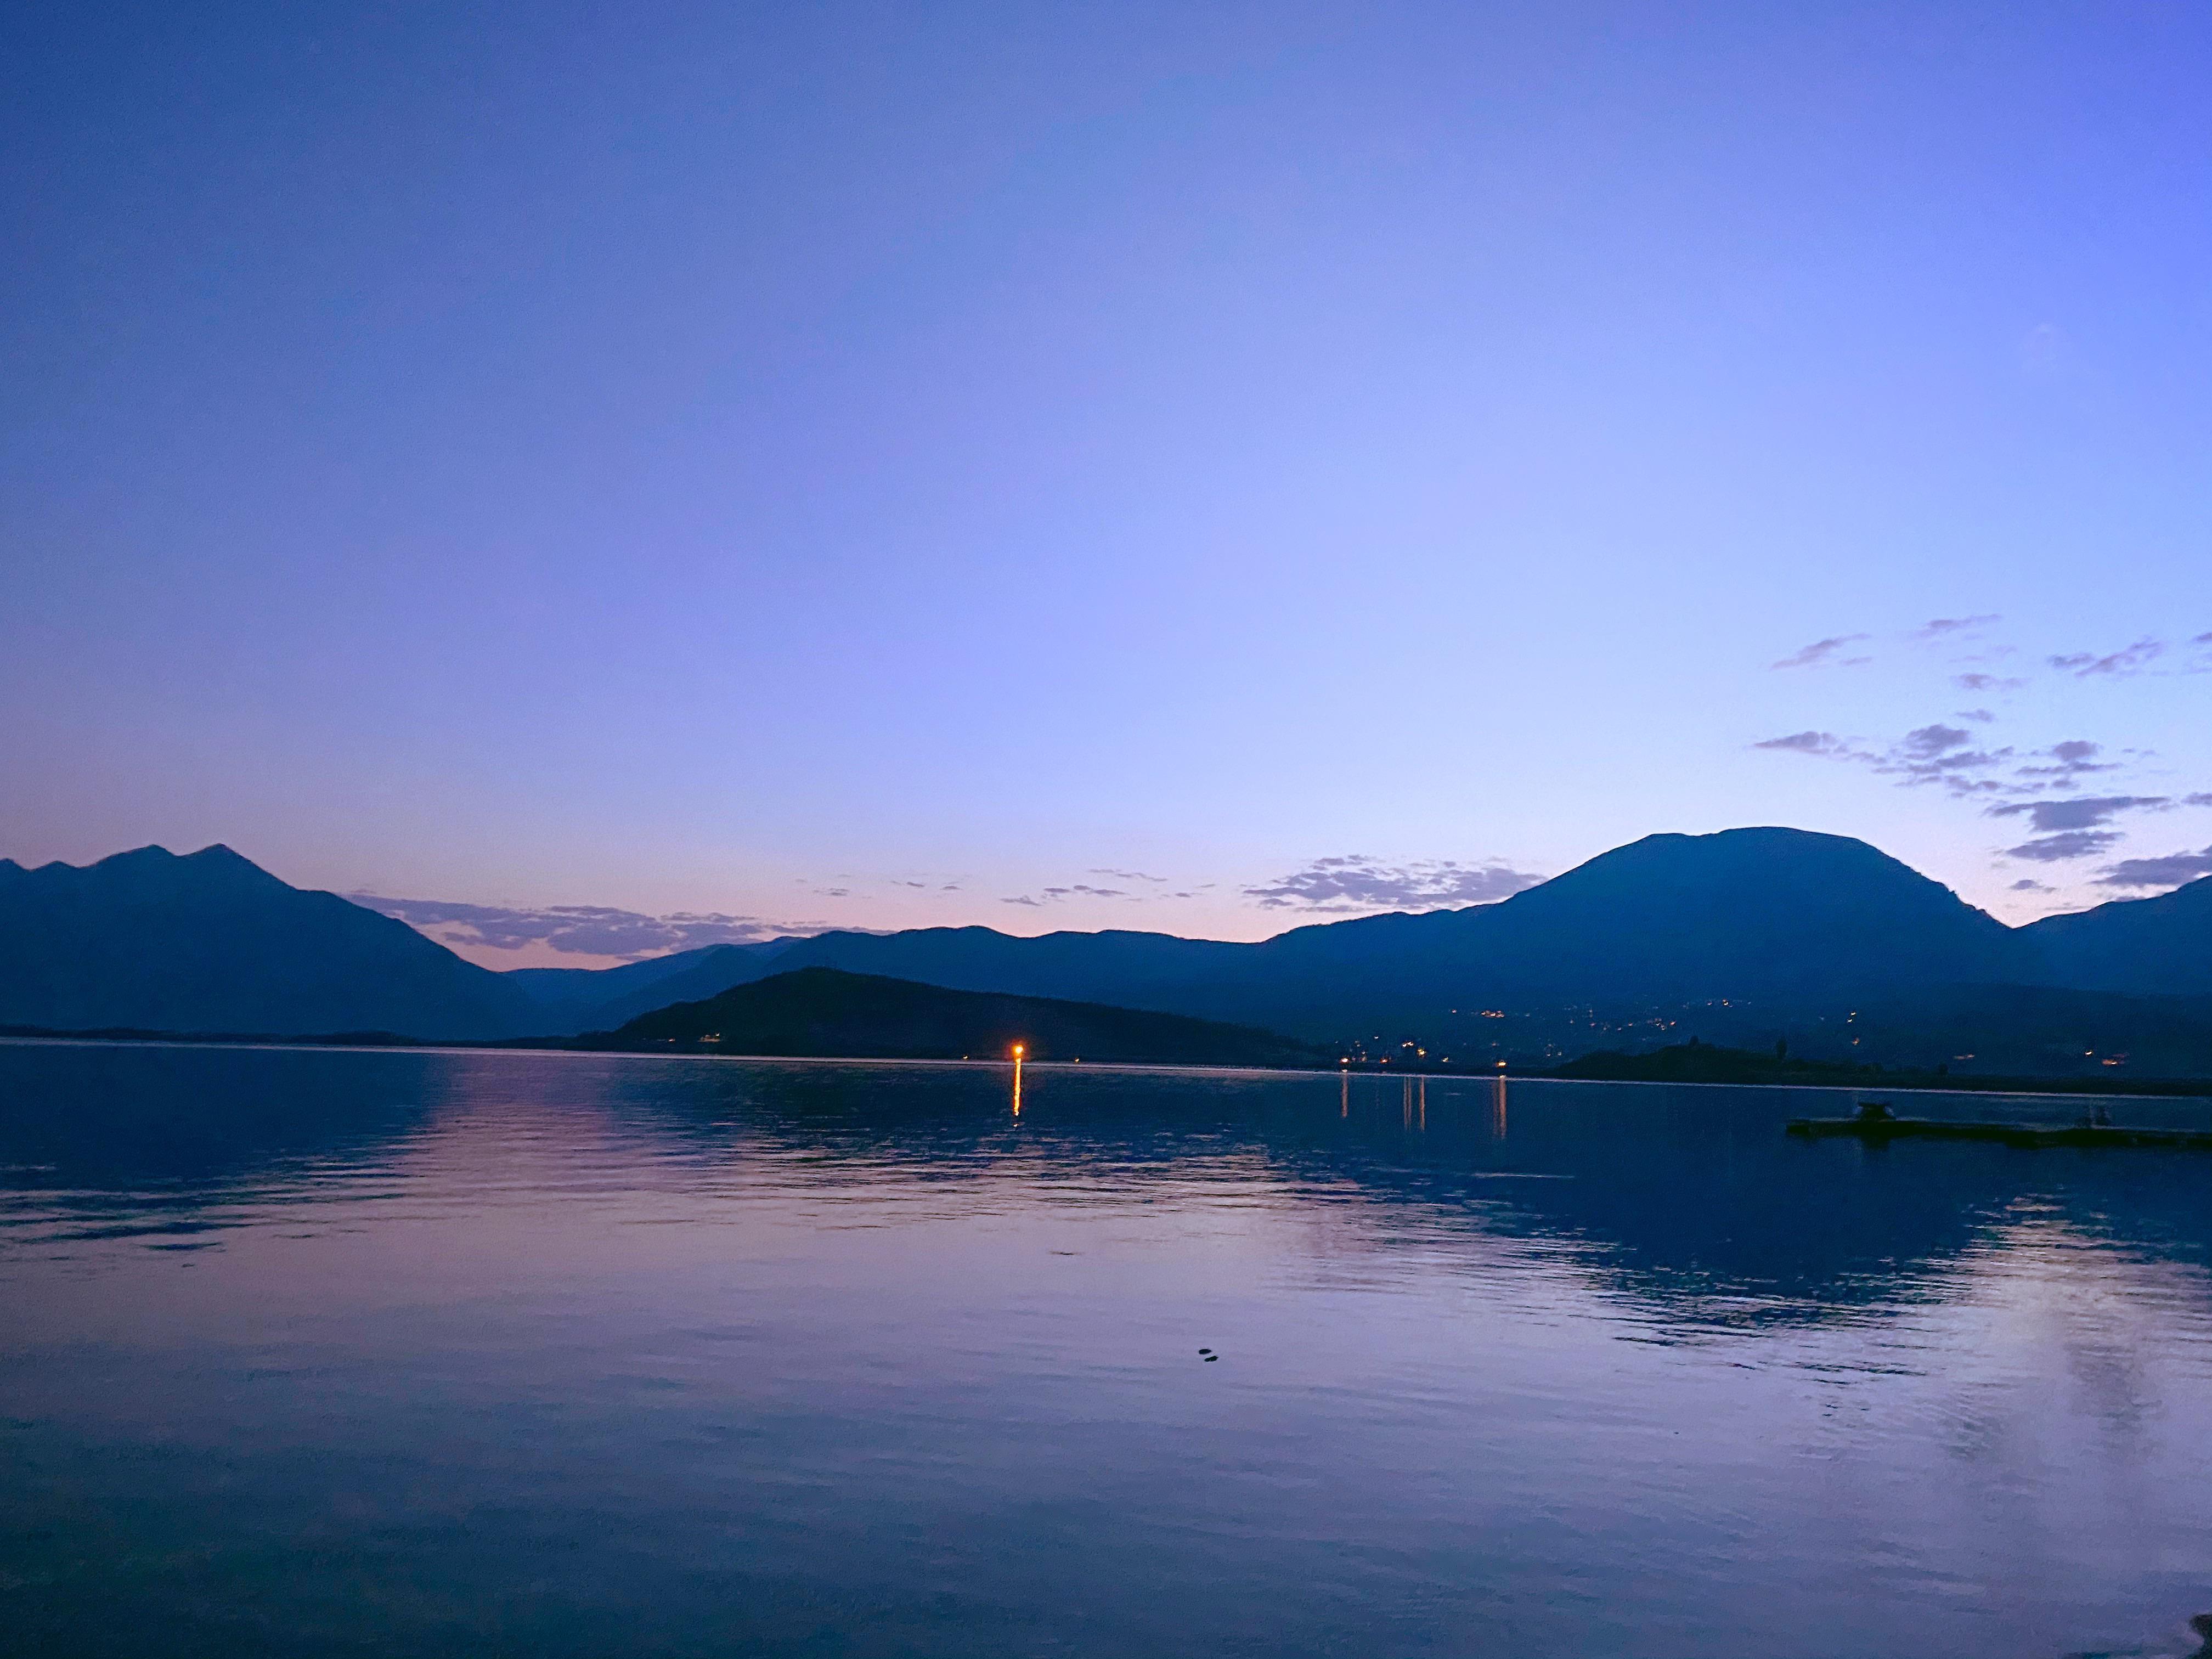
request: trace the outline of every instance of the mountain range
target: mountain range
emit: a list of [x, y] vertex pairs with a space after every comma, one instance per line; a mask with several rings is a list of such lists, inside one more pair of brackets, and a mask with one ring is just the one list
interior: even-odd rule
[[1496, 904], [1305, 926], [1253, 944], [1116, 930], [1019, 938], [981, 927], [824, 935], [707, 948], [605, 970], [479, 969], [401, 923], [329, 894], [297, 890], [221, 846], [182, 857], [147, 847], [86, 866], [0, 865], [0, 1024], [21, 1027], [303, 1034], [382, 1030], [427, 1039], [556, 1036], [616, 1029], [647, 1012], [800, 968], [822, 967], [962, 990], [1085, 1001], [1259, 1026], [1312, 1042], [1419, 1045], [1468, 1056], [1567, 1057], [1583, 1049], [1677, 1040], [1691, 1021], [1711, 1040], [1771, 1041], [1769, 1033], [1865, 1059], [1879, 1010], [1893, 1041], [1978, 1054], [1974, 1034], [1986, 1028], [2018, 1051], [2042, 1042], [2045, 1063], [2105, 1061], [2141, 1028], [2160, 1060], [2212, 1070], [2212, 881], [2011, 928], [1864, 842], [1787, 828], [1646, 836]]

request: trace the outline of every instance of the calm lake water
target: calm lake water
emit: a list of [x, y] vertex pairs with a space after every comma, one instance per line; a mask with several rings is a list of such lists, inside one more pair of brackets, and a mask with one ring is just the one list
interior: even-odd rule
[[[1003, 1071], [520, 1054], [0, 1044], [0, 1649], [39, 1655], [995, 1655], [1996, 1656], [2191, 1651], [2183, 1621], [2212, 1603], [2212, 1159], [2179, 1154], [1795, 1143], [1782, 1120], [1848, 1105], [1822, 1092], [1566, 1085], [1430, 1082], [1423, 1101], [1395, 1080], [1030, 1067], [1017, 1119]], [[1961, 1113], [2070, 1117], [2071, 1105], [1973, 1101]], [[2122, 1107], [2123, 1121], [2200, 1122], [2200, 1103]]]

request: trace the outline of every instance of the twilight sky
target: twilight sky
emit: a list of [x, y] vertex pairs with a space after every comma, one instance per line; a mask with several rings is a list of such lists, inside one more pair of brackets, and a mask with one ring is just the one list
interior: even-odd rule
[[1780, 823], [1863, 836], [2011, 920], [2154, 890], [2212, 864], [2212, 9], [2155, 5], [531, 6], [16, 8], [1, 27], [0, 171], [11, 225], [0, 281], [0, 853], [28, 863], [222, 840], [296, 884], [378, 896], [490, 964], [575, 963], [794, 925], [1143, 927], [1249, 938], [1362, 905], [1492, 898], [1646, 832]]

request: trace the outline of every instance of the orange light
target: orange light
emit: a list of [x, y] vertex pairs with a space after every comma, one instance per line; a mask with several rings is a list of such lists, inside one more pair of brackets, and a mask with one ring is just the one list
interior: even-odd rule
[[1012, 1046], [1012, 1056], [1018, 1059], [1023, 1056], [1024, 1050], [1024, 1045], [1018, 1043]]

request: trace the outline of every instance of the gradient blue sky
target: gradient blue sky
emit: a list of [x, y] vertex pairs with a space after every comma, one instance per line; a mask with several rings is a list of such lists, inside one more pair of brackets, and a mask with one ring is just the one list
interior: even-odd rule
[[[0, 852], [27, 862], [223, 840], [298, 884], [408, 899], [733, 917], [695, 936], [789, 924], [1142, 927], [1252, 938], [1340, 904], [1491, 896], [1647, 832], [1777, 822], [1865, 836], [2013, 920], [2133, 892], [2210, 863], [2212, 548], [2212, 9], [2160, 5], [575, 7], [16, 8], [0, 29], [14, 88], [0, 122], [10, 231], [0, 273]], [[538, 945], [479, 960], [586, 962]]]

